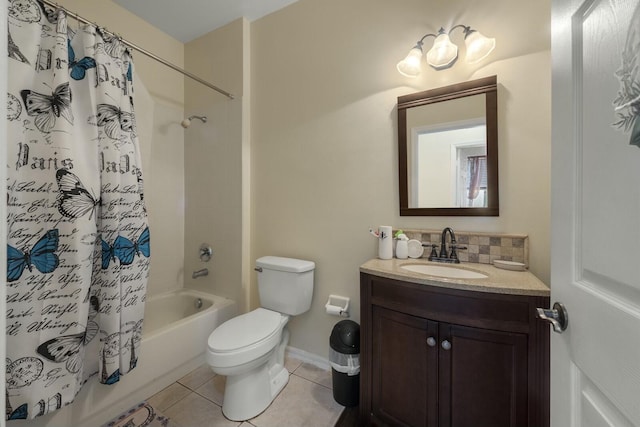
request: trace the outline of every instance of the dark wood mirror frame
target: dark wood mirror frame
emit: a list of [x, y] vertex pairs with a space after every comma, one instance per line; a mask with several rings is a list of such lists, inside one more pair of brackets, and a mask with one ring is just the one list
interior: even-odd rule
[[[488, 77], [398, 97], [398, 134], [399, 168], [400, 216], [499, 216], [498, 154], [497, 88], [497, 76]], [[407, 109], [424, 105], [437, 103], [485, 93], [487, 160], [487, 187], [488, 207], [452, 207], [430, 208], [409, 208], [407, 136]]]

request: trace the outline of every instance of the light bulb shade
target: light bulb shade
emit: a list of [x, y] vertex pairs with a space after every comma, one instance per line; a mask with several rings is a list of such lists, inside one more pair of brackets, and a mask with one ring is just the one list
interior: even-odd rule
[[415, 46], [415, 47], [411, 49], [407, 56], [401, 61], [397, 65], [397, 70], [403, 75], [407, 77], [415, 77], [419, 75], [421, 70], [420, 64], [421, 62], [423, 52], [419, 46]]
[[472, 30], [465, 36], [466, 54], [466, 61], [472, 64], [479, 62], [490, 54], [495, 49], [495, 39], [483, 36], [480, 32]]
[[443, 34], [438, 35], [434, 42], [433, 46], [426, 55], [427, 63], [434, 68], [438, 70], [439, 69], [447, 68], [453, 64], [457, 58], [458, 52], [458, 47], [450, 41], [449, 35], [443, 33]]

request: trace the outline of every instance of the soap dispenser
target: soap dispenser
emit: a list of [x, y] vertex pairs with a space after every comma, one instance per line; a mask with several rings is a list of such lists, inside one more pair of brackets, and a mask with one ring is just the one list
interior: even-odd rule
[[393, 259], [392, 232], [392, 226], [380, 226], [378, 231], [379, 241], [378, 255], [380, 259]]
[[396, 235], [397, 240], [396, 247], [396, 257], [399, 259], [408, 259], [408, 237], [403, 233], [401, 232]]

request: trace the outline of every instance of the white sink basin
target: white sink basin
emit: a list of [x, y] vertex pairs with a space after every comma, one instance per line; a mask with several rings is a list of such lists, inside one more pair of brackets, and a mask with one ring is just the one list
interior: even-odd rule
[[421, 274], [438, 277], [454, 279], [483, 279], [488, 277], [488, 275], [479, 272], [451, 266], [446, 266], [426, 264], [410, 264], [399, 267], [405, 270]]

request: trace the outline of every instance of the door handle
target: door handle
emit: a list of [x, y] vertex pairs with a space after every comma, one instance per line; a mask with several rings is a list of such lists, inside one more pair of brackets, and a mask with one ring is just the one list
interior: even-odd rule
[[567, 328], [568, 322], [568, 313], [565, 307], [562, 303], [555, 302], [552, 309], [537, 308], [537, 317], [541, 319], [549, 322], [552, 324], [554, 332], [561, 333]]

